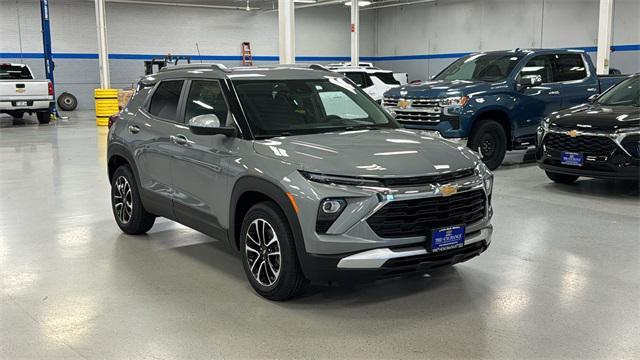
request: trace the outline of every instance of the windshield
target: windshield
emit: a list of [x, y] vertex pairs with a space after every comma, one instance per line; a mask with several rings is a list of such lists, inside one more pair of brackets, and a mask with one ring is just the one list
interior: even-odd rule
[[0, 79], [33, 79], [29, 70], [26, 66], [17, 66], [9, 64], [0, 64]]
[[384, 128], [394, 128], [399, 127], [388, 114], [372, 101], [358, 88], [341, 78], [328, 77], [320, 80], [234, 80], [234, 85], [255, 137], [261, 138], [357, 129]]
[[493, 54], [482, 53], [471, 55], [458, 59], [433, 79], [446, 81], [457, 80], [476, 81], [495, 82], [505, 80], [522, 57], [520, 54]]
[[640, 76], [635, 76], [624, 80], [612, 88], [597, 99], [597, 104], [601, 105], [612, 106], [620, 105], [629, 106], [640, 106]]

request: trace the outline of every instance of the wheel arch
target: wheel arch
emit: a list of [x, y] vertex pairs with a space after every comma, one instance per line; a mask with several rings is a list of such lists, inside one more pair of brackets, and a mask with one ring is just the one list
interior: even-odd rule
[[512, 131], [513, 127], [511, 119], [508, 114], [507, 110], [500, 108], [490, 108], [482, 111], [477, 114], [474, 119], [473, 124], [471, 131], [471, 135], [474, 131], [481, 122], [487, 120], [493, 120], [499, 123], [503, 128], [505, 132], [507, 140], [507, 150], [513, 150], [513, 142]]

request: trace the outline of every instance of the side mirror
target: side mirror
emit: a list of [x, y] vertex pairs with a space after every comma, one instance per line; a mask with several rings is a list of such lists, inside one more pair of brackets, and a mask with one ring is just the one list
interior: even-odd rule
[[194, 117], [188, 120], [188, 125], [191, 132], [196, 135], [216, 135], [220, 134], [231, 137], [236, 136], [237, 132], [235, 127], [222, 127], [219, 118], [214, 114], [202, 114]]
[[600, 94], [593, 94], [587, 98], [588, 102], [591, 103], [595, 102], [597, 98], [598, 98]]
[[518, 85], [519, 85], [521, 89], [538, 86], [542, 84], [542, 77], [539, 75], [522, 75], [519, 80]]

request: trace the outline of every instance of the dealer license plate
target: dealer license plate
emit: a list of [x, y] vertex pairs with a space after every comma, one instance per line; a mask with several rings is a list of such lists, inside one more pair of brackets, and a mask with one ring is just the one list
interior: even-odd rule
[[465, 230], [464, 226], [452, 226], [450, 227], [436, 229], [432, 231], [431, 242], [431, 251], [434, 252], [446, 250], [461, 247], [464, 245]]
[[583, 164], [583, 154], [579, 153], [563, 151], [562, 153], [561, 151], [561, 164], [573, 166], [582, 166]]

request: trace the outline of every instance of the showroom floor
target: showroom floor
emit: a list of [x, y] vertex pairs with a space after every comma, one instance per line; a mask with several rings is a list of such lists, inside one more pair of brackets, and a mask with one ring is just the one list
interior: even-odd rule
[[583, 180], [573, 187], [552, 184], [534, 164], [519, 164], [513, 159], [495, 173], [493, 244], [486, 253], [470, 262], [424, 276], [353, 287], [313, 287], [304, 297], [285, 303], [272, 303], [255, 295], [246, 281], [238, 258], [220, 242], [171, 222], [160, 220], [147, 236], [124, 236], [111, 217], [105, 163], [106, 128], [95, 128], [91, 112], [73, 112], [72, 119], [41, 127], [33, 120], [15, 122], [3, 115], [0, 119], [0, 358], [209, 358], [216, 357], [249, 358], [275, 357], [284, 358], [457, 358], [474, 356], [492, 358], [559, 357], [592, 358], [640, 358], [640, 206], [638, 190], [633, 183]]

